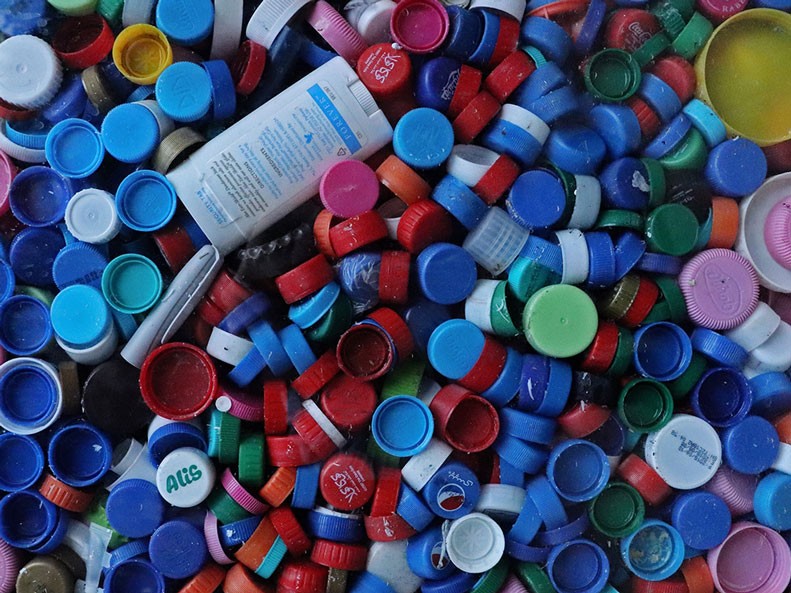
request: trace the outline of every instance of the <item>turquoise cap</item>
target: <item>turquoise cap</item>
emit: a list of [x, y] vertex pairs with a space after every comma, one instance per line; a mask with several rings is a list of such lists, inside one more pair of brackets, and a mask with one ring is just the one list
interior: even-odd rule
[[163, 285], [160, 271], [150, 259], [138, 254], [125, 254], [114, 259], [110, 262], [103, 272], [101, 285], [103, 294], [110, 306], [122, 313], [134, 314], [141, 313], [151, 308], [158, 300], [161, 294]]
[[100, 292], [92, 286], [75, 284], [64, 289], [58, 293], [53, 301], [50, 312], [53, 328], [57, 336], [67, 345], [76, 349], [84, 349], [89, 348], [100, 342], [110, 329], [113, 322], [112, 316], [106, 301]]

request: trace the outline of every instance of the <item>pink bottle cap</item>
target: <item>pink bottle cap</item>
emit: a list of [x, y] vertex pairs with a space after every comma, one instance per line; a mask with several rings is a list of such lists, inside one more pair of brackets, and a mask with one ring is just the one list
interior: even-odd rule
[[4, 215], [8, 212], [10, 207], [8, 199], [10, 186], [17, 172], [17, 168], [8, 156], [4, 153], [0, 151], [0, 216]]
[[339, 55], [346, 59], [351, 65], [355, 65], [363, 52], [368, 48], [367, 44], [361, 36], [340, 13], [324, 0], [318, 0], [314, 6], [312, 11], [308, 14], [307, 21]]
[[527, 593], [527, 589], [525, 587], [518, 578], [512, 574], [508, 576], [508, 577], [503, 586], [500, 590], [500, 593]]
[[707, 560], [716, 589], [722, 593], [783, 593], [791, 580], [791, 550], [781, 535], [770, 528], [752, 522], [742, 522], [734, 524], [725, 542], [708, 552]]
[[716, 23], [721, 23], [731, 16], [744, 10], [748, 4], [748, 0], [698, 0], [696, 4], [697, 9], [710, 19]]
[[338, 217], [349, 218], [373, 209], [379, 198], [379, 181], [374, 170], [361, 161], [353, 160], [345, 160], [337, 163], [329, 168], [321, 179], [319, 190], [320, 198], [326, 209]]
[[721, 497], [728, 507], [732, 515], [740, 516], [753, 511], [753, 498], [758, 482], [758, 476], [738, 473], [723, 464], [711, 479], [703, 488], [708, 491]]
[[438, 0], [400, 0], [392, 14], [390, 25], [392, 38], [401, 46], [408, 51], [415, 53], [429, 53], [440, 47], [447, 36], [449, 27], [449, 17], [445, 8]]
[[268, 509], [267, 505], [256, 498], [243, 487], [233, 475], [230, 469], [227, 467], [222, 476], [221, 481], [222, 485], [230, 497], [248, 512], [254, 515], [262, 515]]
[[769, 213], [765, 221], [764, 228], [764, 238], [767, 249], [772, 257], [781, 265], [785, 268], [791, 270], [791, 195], [782, 201], [775, 204]]
[[791, 294], [777, 292], [769, 290], [765, 290], [764, 296], [762, 298], [781, 318], [785, 323], [791, 323]]
[[5, 593], [11, 593], [14, 589], [17, 576], [21, 567], [20, 557], [19, 552], [4, 541], [0, 540], [0, 592]]
[[744, 257], [733, 251], [719, 248], [700, 252], [685, 265], [678, 278], [679, 284], [685, 299], [690, 319], [702, 327], [717, 330], [731, 329], [744, 322], [757, 306], [759, 291], [758, 277], [751, 263]]
[[219, 522], [217, 518], [210, 510], [206, 515], [204, 521], [204, 534], [206, 541], [208, 550], [213, 560], [217, 563], [223, 565], [227, 565], [234, 564], [234, 560], [228, 557], [221, 544], [219, 533]]

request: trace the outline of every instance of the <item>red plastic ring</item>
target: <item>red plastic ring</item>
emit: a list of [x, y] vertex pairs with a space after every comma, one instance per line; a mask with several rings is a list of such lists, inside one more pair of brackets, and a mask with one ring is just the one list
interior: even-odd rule
[[401, 484], [401, 473], [399, 469], [388, 467], [382, 467], [378, 470], [377, 477], [377, 483], [374, 495], [372, 501], [370, 515], [376, 517], [382, 517], [391, 515], [396, 512]]
[[655, 506], [659, 505], [671, 494], [672, 490], [656, 472], [644, 461], [634, 454], [631, 454], [622, 461], [617, 470], [617, 474], [625, 481], [635, 488], [648, 503]]
[[377, 323], [387, 334], [393, 342], [396, 348], [397, 357], [401, 360], [407, 360], [414, 350], [414, 343], [411, 331], [406, 323], [401, 316], [391, 309], [386, 307], [381, 307], [368, 315], [368, 319]]
[[603, 374], [609, 369], [617, 353], [618, 339], [619, 334], [617, 325], [613, 322], [606, 320], [600, 320], [596, 335], [595, 335], [592, 343], [584, 354], [580, 365], [582, 370], [593, 373]]

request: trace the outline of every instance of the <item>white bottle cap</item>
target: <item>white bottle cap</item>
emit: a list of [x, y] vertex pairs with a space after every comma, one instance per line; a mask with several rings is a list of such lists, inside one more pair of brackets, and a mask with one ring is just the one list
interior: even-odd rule
[[704, 420], [694, 416], [679, 413], [673, 417], [668, 424], [658, 431], [649, 434], [645, 444], [645, 460], [670, 487], [682, 490], [689, 490], [697, 488], [711, 480], [722, 462], [722, 449], [719, 437], [715, 429]]
[[173, 506], [180, 508], [192, 508], [202, 503], [210, 494], [215, 484], [216, 472], [213, 463], [203, 451], [190, 447], [183, 447], [173, 451], [166, 456], [160, 464], [156, 474], [156, 484], [160, 494], [164, 500]]
[[777, 456], [772, 465], [772, 469], [791, 475], [791, 445], [781, 442], [779, 445], [779, 451]]
[[471, 513], [452, 522], [446, 537], [446, 545], [449, 558], [456, 567], [465, 572], [477, 574], [487, 571], [494, 567], [502, 557], [505, 549], [505, 539], [502, 529], [493, 519], [482, 513]]
[[268, 50], [278, 34], [295, 14], [312, 0], [263, 0], [248, 22], [246, 31], [247, 37], [253, 41], [262, 45]]
[[525, 501], [526, 491], [521, 487], [505, 484], [486, 484], [481, 486], [480, 496], [476, 505], [475, 510], [492, 516], [497, 519], [501, 517], [515, 520], [519, 514]]
[[214, 327], [211, 334], [205, 351], [211, 356], [221, 361], [234, 366], [238, 365], [251, 350], [254, 346], [253, 342], [230, 333]]
[[114, 323], [110, 323], [108, 330], [99, 342], [88, 348], [80, 349], [73, 348], [64, 342], [56, 334], [55, 338], [57, 343], [60, 347], [71, 359], [80, 364], [91, 365], [97, 365], [109, 359], [114, 353], [118, 344], [118, 333]]
[[367, 8], [379, 0], [350, 0], [343, 6], [343, 13], [345, 18], [353, 27], [357, 27], [360, 17]]
[[470, 9], [481, 8], [489, 8], [509, 15], [521, 22], [524, 16], [526, 10], [527, 0], [472, 0]]
[[774, 333], [761, 345], [750, 351], [746, 366], [758, 374], [770, 372], [784, 372], [791, 367], [791, 325], [781, 321]]
[[583, 230], [591, 229], [598, 218], [601, 206], [601, 186], [599, 180], [595, 176], [579, 175], [575, 175], [576, 185], [575, 198], [575, 202], [571, 217], [567, 228], [575, 228]]
[[491, 207], [480, 222], [466, 237], [463, 246], [478, 264], [495, 277], [506, 270], [517, 257], [528, 240], [530, 232], [512, 219], [503, 208]]
[[[504, 104], [500, 112], [498, 117], [515, 125], [526, 131], [538, 141], [542, 146], [546, 141], [550, 132], [550, 128], [539, 116], [528, 110], [520, 106], [513, 104]], [[498, 5], [502, 0], [496, 0]]]
[[152, 14], [156, 0], [125, 0], [122, 13], [122, 23], [123, 27], [128, 27], [135, 24], [146, 24], [150, 23]]
[[421, 585], [422, 579], [413, 573], [408, 564], [406, 555], [407, 539], [389, 542], [373, 542], [370, 546], [367, 559], [366, 570], [384, 581], [397, 593], [414, 593]]
[[302, 402], [303, 407], [339, 449], [344, 448], [347, 443], [346, 439], [313, 400], [308, 399]]
[[[147, 440], [151, 439], [153, 434], [160, 428], [168, 424], [171, 424], [178, 421], [172, 420], [156, 415], [150, 423], [147, 429]], [[197, 428], [202, 429], [201, 423], [199, 419], [196, 418], [188, 420], [183, 420], [178, 422], [190, 424]]]
[[141, 105], [147, 109], [154, 115], [158, 125], [160, 141], [170, 134], [175, 130], [175, 123], [161, 108], [156, 100], [150, 99], [138, 101], [136, 103]]
[[[117, 479], [107, 484], [105, 488], [109, 491], [122, 482], [131, 479], [141, 479], [156, 484], [156, 469], [151, 462], [148, 451], [147, 446], [144, 446], [130, 464], [124, 455], [123, 464], [127, 468], [120, 474]], [[125, 440], [117, 447], [121, 448], [124, 447]], [[127, 444], [126, 452], [131, 453]], [[118, 473], [112, 466], [113, 473]]]
[[5, 120], [0, 119], [0, 151], [16, 160], [28, 163], [46, 163], [46, 155], [44, 149], [37, 149], [20, 146], [9, 139], [6, 134], [6, 124]]
[[500, 156], [495, 152], [487, 148], [481, 146], [464, 144], [466, 145], [457, 145], [452, 149], [451, 154], [447, 162], [447, 172], [454, 177], [469, 187], [475, 187]]
[[0, 98], [14, 105], [27, 109], [36, 109], [48, 104], [58, 91], [62, 80], [62, 71], [60, 63], [54, 51], [48, 43], [31, 35], [20, 35], [11, 37], [0, 43]]
[[482, 279], [477, 281], [472, 292], [465, 302], [465, 319], [473, 323], [483, 331], [488, 333], [493, 334], [494, 330], [491, 323], [491, 309], [495, 291], [501, 282], [497, 280]]
[[586, 241], [582, 232], [577, 229], [568, 229], [555, 232], [562, 254], [562, 272], [561, 283], [574, 285], [583, 283], [587, 279], [589, 270], [589, 254]]
[[775, 332], [778, 328], [781, 322], [781, 318], [770, 306], [763, 302], [759, 301], [755, 310], [745, 321], [736, 327], [725, 332], [726, 337], [733, 341], [749, 352], [765, 343]]
[[433, 399], [440, 390], [441, 386], [429, 376], [424, 375], [421, 380], [418, 389], [418, 398], [429, 407]]
[[124, 440], [115, 447], [113, 453], [111, 471], [120, 476], [129, 469], [140, 454], [145, 446], [135, 439], [130, 438]]
[[118, 216], [114, 199], [112, 195], [105, 191], [93, 188], [80, 191], [69, 200], [66, 208], [64, 218], [68, 231], [77, 239], [86, 243], [99, 244], [107, 243], [115, 237], [122, 228], [122, 223]]
[[370, 46], [379, 43], [388, 43], [392, 40], [390, 32], [390, 25], [391, 17], [396, 5], [392, 0], [380, 0], [369, 6], [360, 14], [359, 19], [355, 27], [362, 37]]
[[411, 457], [401, 470], [403, 480], [416, 491], [420, 491], [437, 471], [444, 462], [449, 458], [453, 451], [451, 447], [442, 441], [432, 438], [426, 448], [418, 454]]
[[243, 25], [243, 18], [244, 0], [215, 0], [215, 11], [210, 60], [224, 60], [229, 63], [234, 57], [239, 47]]

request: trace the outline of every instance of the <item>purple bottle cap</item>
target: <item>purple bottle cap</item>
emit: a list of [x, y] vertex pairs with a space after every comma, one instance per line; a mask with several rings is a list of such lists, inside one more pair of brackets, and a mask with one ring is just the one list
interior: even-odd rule
[[767, 249], [772, 257], [781, 265], [786, 269], [791, 270], [791, 196], [773, 206], [766, 219], [764, 227], [764, 237]]
[[709, 482], [705, 485], [704, 489], [722, 498], [734, 516], [739, 516], [751, 512], [753, 508], [754, 495], [758, 482], [758, 476], [739, 473], [722, 464]]
[[11, 593], [14, 589], [14, 583], [21, 567], [21, 560], [20, 553], [4, 541], [0, 541], [0, 591]]
[[715, 330], [731, 329], [744, 322], [757, 307], [759, 290], [758, 277], [752, 265], [747, 259], [735, 252], [727, 249], [711, 249], [699, 253], [686, 264], [678, 278], [680, 287], [684, 296], [690, 319], [698, 325]]

